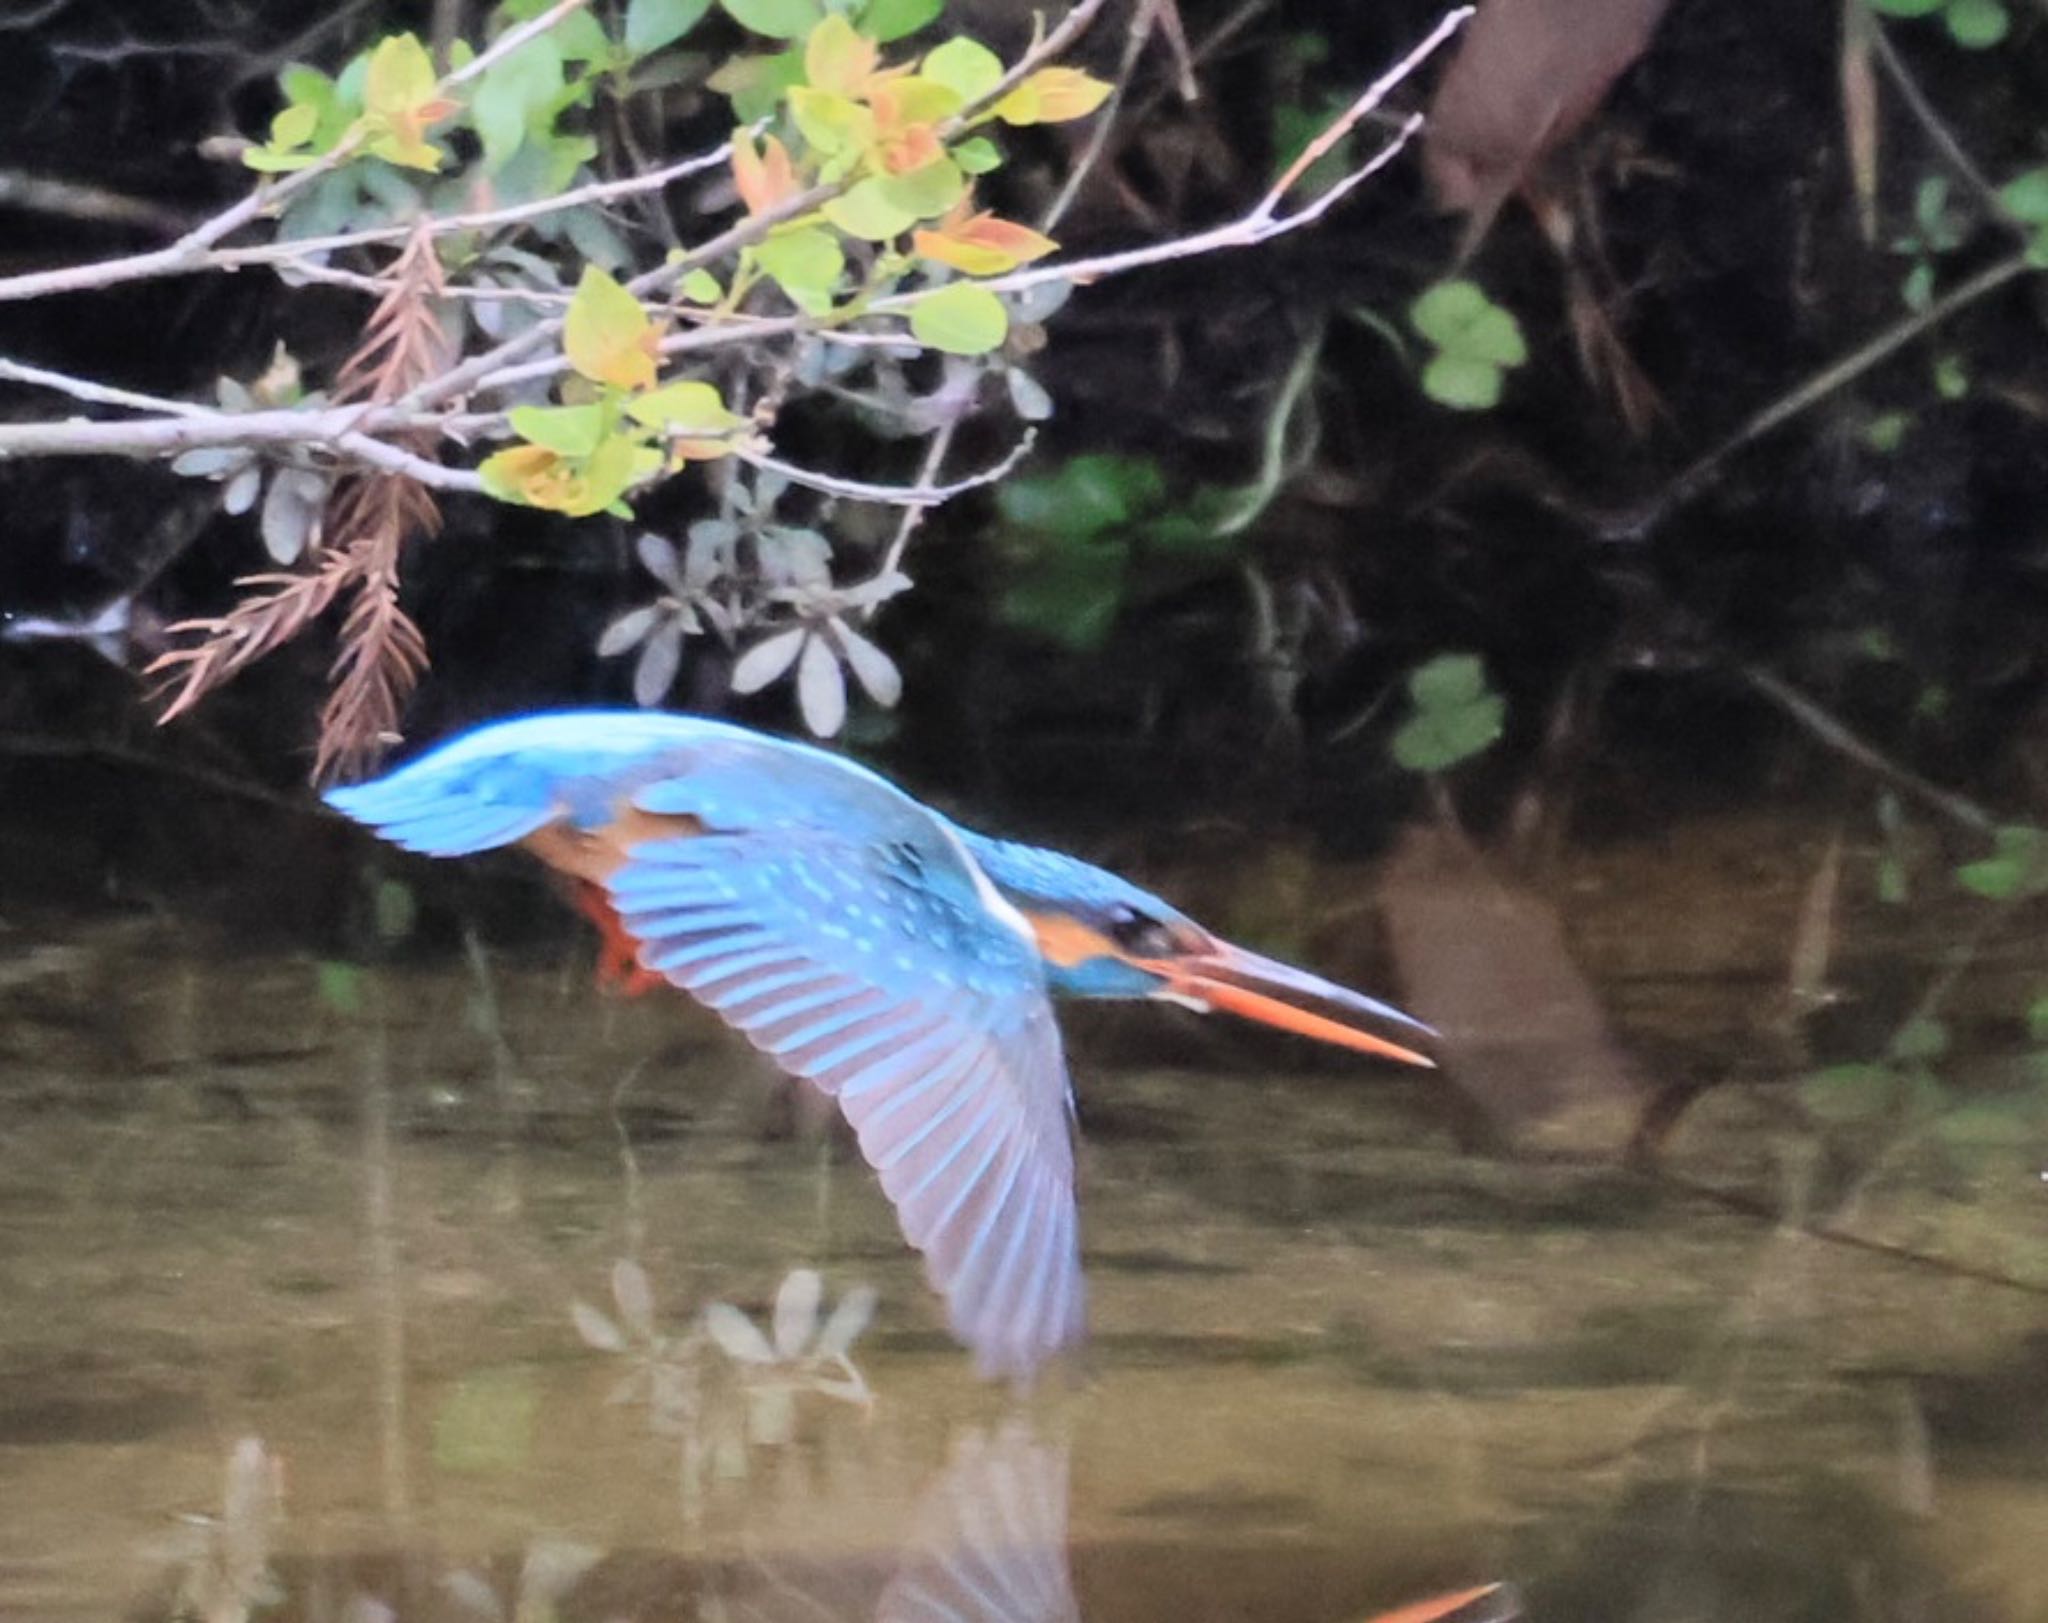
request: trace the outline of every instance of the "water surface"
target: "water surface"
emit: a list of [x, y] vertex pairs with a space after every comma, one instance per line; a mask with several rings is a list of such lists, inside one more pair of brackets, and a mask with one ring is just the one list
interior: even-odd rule
[[[2011, 1170], [1872, 1179], [1854, 1213], [1889, 1251], [1828, 1241], [1774, 1219], [1831, 1174], [1767, 1085], [1710, 1092], [1673, 1139], [1667, 1178], [1569, 1154], [1505, 1160], [1462, 1153], [1426, 1083], [1348, 1062], [1301, 1067], [1287, 1044], [1202, 1048], [1176, 1013], [1082, 1023], [1084, 1215], [1095, 1334], [1085, 1356], [1025, 1393], [973, 1379], [867, 1171], [819, 1114], [678, 997], [623, 1003], [592, 991], [587, 953], [473, 940], [356, 972], [296, 950], [232, 951], [203, 917], [11, 919], [0, 1091], [0, 1614], [10, 1618], [821, 1618], [1361, 1619], [1442, 1589], [1512, 1580], [1537, 1619], [2028, 1620], [2048, 1616], [2048, 1316], [2038, 1183]], [[1615, 996], [1666, 1001], [1674, 1045], [1756, 965], [1728, 964], [1659, 992], [1647, 970]], [[829, 1320], [862, 1287], [876, 1306], [839, 1361]], [[1147, 1049], [1147, 1021], [1179, 1067], [1115, 1064]]]

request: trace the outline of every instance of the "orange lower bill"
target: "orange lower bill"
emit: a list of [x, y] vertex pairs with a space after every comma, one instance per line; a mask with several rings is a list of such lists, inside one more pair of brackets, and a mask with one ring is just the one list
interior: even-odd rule
[[1225, 1012], [1323, 1042], [1425, 1068], [1436, 1068], [1434, 1059], [1376, 1035], [1260, 992], [1198, 976], [1182, 976], [1175, 981], [1175, 991]]

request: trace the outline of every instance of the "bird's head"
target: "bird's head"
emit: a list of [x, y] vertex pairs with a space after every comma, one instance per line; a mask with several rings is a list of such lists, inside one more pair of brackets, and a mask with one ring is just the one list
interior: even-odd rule
[[1220, 939], [1165, 902], [1104, 870], [1058, 853], [992, 841], [976, 841], [975, 854], [990, 877], [1033, 930], [1050, 988], [1058, 996], [1103, 999], [1158, 999], [1206, 1012], [1220, 1011], [1332, 1044], [1416, 1065], [1435, 1064], [1412, 1044], [1436, 1036], [1428, 1026], [1387, 1004]]

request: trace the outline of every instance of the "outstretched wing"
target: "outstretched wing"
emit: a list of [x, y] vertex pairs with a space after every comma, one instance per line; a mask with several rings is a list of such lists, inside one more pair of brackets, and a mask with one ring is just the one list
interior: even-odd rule
[[1030, 929], [992, 887], [949, 824], [873, 774], [839, 758], [700, 718], [596, 710], [529, 717], [485, 726], [377, 781], [329, 793], [330, 804], [406, 848], [447, 856], [518, 843], [606, 889], [645, 966], [714, 1008], [780, 1066], [836, 1097], [948, 1307], [953, 1328], [991, 1371], [1022, 1372], [1081, 1333], [1083, 1310], [1065, 1065]]
[[952, 1327], [990, 1372], [1023, 1373], [1081, 1333], [1083, 1306], [1064, 1059], [1038, 962], [1024, 940], [934, 878], [966, 879], [965, 861], [936, 824], [930, 838], [883, 847], [811, 829], [771, 835], [715, 831], [638, 841], [604, 882], [644, 965], [714, 1009], [778, 1064], [836, 1098], [949, 1309]]

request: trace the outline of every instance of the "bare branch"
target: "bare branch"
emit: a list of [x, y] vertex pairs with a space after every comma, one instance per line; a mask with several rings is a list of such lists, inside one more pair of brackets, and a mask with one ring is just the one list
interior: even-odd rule
[[[210, 251], [215, 245], [264, 214], [277, 212], [284, 202], [356, 155], [364, 136], [358, 131], [345, 135], [335, 147], [304, 168], [256, 186], [248, 195], [164, 248], [137, 255], [48, 271], [0, 278], [0, 303], [66, 292], [92, 290], [155, 277], [188, 274], [210, 268]], [[466, 65], [442, 77], [438, 89], [457, 88], [588, 2], [584, 0], [560, 0], [545, 12], [505, 34]]]
[[1000, 481], [1029, 454], [1035, 443], [1035, 430], [1028, 430], [999, 463], [951, 483], [937, 486], [928, 482], [929, 470], [915, 486], [899, 486], [857, 481], [811, 469], [761, 453], [737, 451], [733, 455], [753, 467], [780, 475], [795, 484], [839, 497], [902, 507], [914, 511], [942, 505], [962, 493]]
[[[587, 205], [607, 202], [659, 190], [679, 179], [720, 167], [731, 158], [730, 143], [657, 169], [617, 179], [590, 183], [549, 197], [500, 208], [429, 218], [428, 229], [435, 237], [458, 232], [487, 231]], [[228, 269], [267, 264], [295, 265], [315, 255], [405, 240], [414, 228], [408, 223], [313, 238], [305, 238], [215, 252], [207, 268]]]
[[438, 84], [441, 90], [453, 89], [477, 77], [536, 37], [547, 32], [570, 14], [583, 8], [589, 0], [559, 0], [556, 4], [526, 22], [508, 30], [466, 64], [444, 75]]

